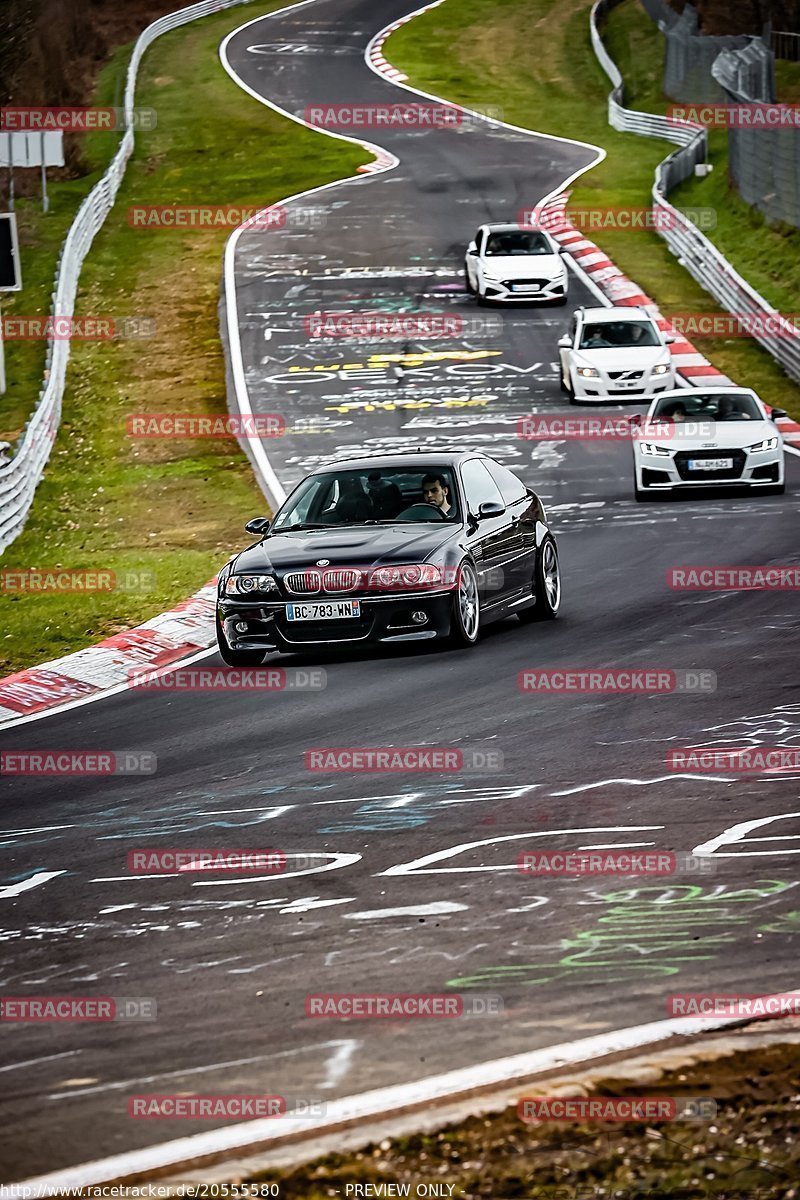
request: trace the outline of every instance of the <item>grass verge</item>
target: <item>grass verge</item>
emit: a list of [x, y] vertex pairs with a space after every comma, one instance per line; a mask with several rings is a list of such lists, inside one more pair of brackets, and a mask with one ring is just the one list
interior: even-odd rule
[[[593, 52], [589, 32], [590, 0], [492, 0], [490, 15], [483, 0], [452, 0], [410, 22], [392, 35], [385, 53], [393, 65], [408, 73], [410, 84], [469, 106], [484, 105], [488, 96], [504, 110], [506, 120], [544, 132], [581, 139], [605, 147], [607, 159], [575, 182], [571, 202], [574, 207], [602, 210], [649, 207], [655, 165], [670, 152], [670, 143], [616, 132], [608, 125], [606, 98], [611, 87]], [[720, 306], [683, 270], [656, 232], [605, 228], [591, 235], [620, 268], [656, 300], [664, 314], [718, 312]], [[612, 13], [607, 34], [609, 49], [623, 71], [631, 71], [635, 95], [626, 95], [626, 103], [663, 110], [665, 102], [659, 98], [663, 51], [659, 34], [635, 0], [628, 0]], [[742, 384], [755, 387], [766, 403], [785, 408], [800, 420], [800, 387], [789, 380], [768, 353], [747, 338], [699, 338], [696, 345], [723, 372]], [[693, 189], [676, 195], [679, 204], [712, 204], [712, 200]], [[715, 171], [711, 178], [718, 187], [723, 172]], [[797, 300], [787, 310], [797, 310]]]
[[[685, 1200], [791, 1200], [800, 1195], [800, 1144], [795, 1136], [799, 1050], [796, 1044], [742, 1052], [665, 1074], [655, 1083], [632, 1084], [614, 1079], [613, 1074], [591, 1090], [594, 1097], [699, 1097], [715, 1101], [718, 1113], [713, 1119], [656, 1123], [632, 1122], [530, 1124], [520, 1119], [514, 1106], [497, 1115], [474, 1117], [431, 1134], [382, 1141], [353, 1154], [327, 1156], [292, 1170], [257, 1173], [251, 1181], [278, 1181], [282, 1200], [324, 1200], [357, 1196], [424, 1195], [511, 1200], [638, 1200], [647, 1196]], [[546, 1082], [528, 1087], [528, 1096], [550, 1096]]]
[[[140, 70], [137, 104], [158, 109], [157, 130], [140, 134], [116, 203], [94, 243], [81, 273], [78, 313], [151, 318], [156, 324], [153, 338], [73, 344], [61, 429], [25, 530], [3, 555], [3, 569], [52, 568], [148, 573], [153, 580], [143, 592], [4, 594], [0, 660], [2, 674], [62, 654], [134, 625], [185, 597], [211, 577], [226, 555], [243, 543], [242, 522], [266, 508], [247, 461], [235, 442], [216, 439], [136, 441], [126, 435], [126, 416], [133, 412], [225, 413], [224, 363], [216, 315], [226, 232], [132, 228], [126, 214], [130, 205], [188, 203], [270, 204], [285, 196], [353, 173], [370, 155], [361, 149], [296, 125], [249, 98], [221, 69], [217, 49], [222, 37], [245, 20], [279, 7], [283, 0], [274, 0], [212, 16], [162, 36], [147, 53]], [[99, 81], [103, 96], [131, 52], [129, 46], [117, 53]], [[74, 208], [73, 184], [54, 185], [53, 204]]]

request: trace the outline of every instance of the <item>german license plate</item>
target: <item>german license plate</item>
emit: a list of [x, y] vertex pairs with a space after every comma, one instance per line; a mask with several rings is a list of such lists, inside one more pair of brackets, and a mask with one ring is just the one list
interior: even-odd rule
[[510, 289], [514, 292], [525, 293], [535, 293], [541, 290], [539, 285], [533, 284], [512, 284]]
[[703, 470], [707, 471], [732, 469], [734, 461], [730, 458], [716, 458], [712, 459], [688, 459], [688, 470]]
[[324, 602], [318, 601], [300, 603], [296, 602], [286, 603], [286, 616], [289, 621], [295, 621], [334, 620], [350, 618], [357, 618], [361, 617], [360, 601], [356, 600]]

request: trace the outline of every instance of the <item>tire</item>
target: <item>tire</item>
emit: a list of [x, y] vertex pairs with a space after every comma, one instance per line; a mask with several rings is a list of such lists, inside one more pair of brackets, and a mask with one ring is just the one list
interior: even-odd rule
[[558, 615], [561, 599], [561, 582], [557, 548], [552, 536], [548, 534], [544, 539], [537, 553], [536, 564], [534, 569], [533, 586], [536, 601], [533, 606], [519, 612], [517, 616], [521, 623], [526, 624], [534, 622], [555, 619]]
[[560, 387], [562, 392], [569, 397], [571, 403], [575, 405], [576, 401], [573, 389], [570, 382], [565, 382], [563, 368], [560, 370]]
[[477, 302], [479, 307], [489, 307], [490, 301], [486, 298], [484, 294], [479, 291], [476, 291]]
[[235, 650], [228, 645], [218, 616], [215, 621], [218, 650], [221, 657], [227, 665], [242, 667], [258, 666], [263, 662], [265, 651], [241, 650]]
[[635, 500], [640, 503], [649, 502], [653, 502], [656, 494], [650, 491], [640, 489], [636, 486], [634, 489]]
[[453, 647], [466, 648], [476, 645], [480, 634], [480, 601], [476, 573], [471, 563], [466, 560], [459, 566], [458, 577], [458, 585], [453, 594], [451, 605], [451, 613], [449, 641]]
[[564, 297], [557, 299], [553, 302], [554, 306], [563, 307], [568, 303], [568, 295], [565, 295]]
[[468, 270], [467, 270], [465, 266], [465, 283], [466, 291], [470, 294], [474, 295], [476, 293], [476, 289], [471, 282]]

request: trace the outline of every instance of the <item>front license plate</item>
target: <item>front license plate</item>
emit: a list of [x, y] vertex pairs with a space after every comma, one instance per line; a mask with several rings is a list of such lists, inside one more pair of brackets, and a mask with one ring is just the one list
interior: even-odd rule
[[541, 290], [539, 285], [523, 284], [512, 284], [510, 289], [514, 292], [525, 293], [535, 293]]
[[349, 618], [357, 618], [361, 617], [360, 601], [354, 601], [312, 602], [299, 603], [295, 602], [287, 603], [286, 608], [286, 616], [289, 621], [316, 620], [333, 620]]
[[734, 461], [730, 458], [717, 458], [715, 459], [692, 459], [688, 460], [688, 466], [689, 470], [717, 470], [732, 469]]

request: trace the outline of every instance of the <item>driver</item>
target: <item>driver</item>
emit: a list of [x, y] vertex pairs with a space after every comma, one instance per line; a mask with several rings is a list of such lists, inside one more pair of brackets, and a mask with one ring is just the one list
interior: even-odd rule
[[444, 481], [441, 475], [433, 474], [427, 474], [422, 480], [421, 485], [424, 501], [440, 509], [445, 517], [452, 513], [453, 509], [449, 501], [450, 488]]

